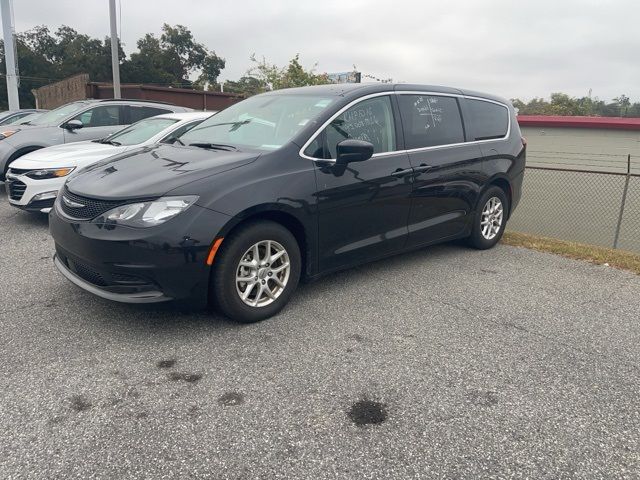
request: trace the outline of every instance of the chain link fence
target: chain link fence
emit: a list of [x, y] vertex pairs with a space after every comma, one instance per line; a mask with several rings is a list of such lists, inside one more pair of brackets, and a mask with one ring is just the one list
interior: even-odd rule
[[542, 166], [530, 166], [526, 168], [521, 202], [509, 222], [508, 228], [514, 231], [613, 248], [617, 248], [640, 253], [640, 174], [634, 172], [634, 164], [629, 155], [627, 159], [626, 172], [565, 168], [557, 168]]

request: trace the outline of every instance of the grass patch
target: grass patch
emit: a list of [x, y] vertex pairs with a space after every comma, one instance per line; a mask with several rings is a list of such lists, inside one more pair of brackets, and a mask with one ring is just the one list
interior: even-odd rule
[[640, 255], [625, 251], [611, 249], [603, 247], [588, 245], [555, 239], [508, 231], [504, 235], [501, 242], [508, 245], [523, 247], [535, 250], [557, 254], [569, 258], [589, 261], [595, 264], [607, 264], [612, 267], [632, 271], [640, 276]]

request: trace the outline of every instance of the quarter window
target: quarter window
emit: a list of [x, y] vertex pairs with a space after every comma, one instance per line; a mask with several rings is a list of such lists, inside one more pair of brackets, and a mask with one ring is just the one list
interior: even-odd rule
[[395, 128], [391, 104], [389, 96], [381, 96], [362, 101], [358, 103], [335, 118], [315, 140], [308, 147], [304, 154], [318, 158], [324, 158], [335, 159], [337, 155], [337, 144], [346, 139], [356, 139], [370, 142], [373, 146], [374, 153], [380, 153], [394, 151], [396, 147]]
[[474, 134], [474, 139], [479, 140], [496, 139], [503, 138], [507, 133], [509, 118], [509, 113], [506, 107], [491, 102], [467, 99], [466, 101], [468, 106]]
[[405, 137], [405, 148], [410, 149], [460, 143], [464, 142], [464, 131], [457, 99], [453, 97], [422, 95], [406, 95], [402, 94], [397, 96], [399, 104]]
[[145, 106], [129, 106], [130, 123], [134, 123], [140, 120], [150, 117], [158, 115], [172, 113], [170, 110], [160, 108]]

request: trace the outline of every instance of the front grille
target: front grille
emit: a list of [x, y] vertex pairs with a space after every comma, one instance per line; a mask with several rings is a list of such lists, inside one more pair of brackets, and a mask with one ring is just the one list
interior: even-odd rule
[[24, 183], [19, 180], [11, 179], [7, 179], [7, 182], [9, 194], [9, 198], [13, 200], [17, 201], [21, 200], [27, 187], [25, 183]]
[[[99, 200], [81, 196], [71, 193], [65, 185], [60, 201], [60, 205], [63, 212], [71, 218], [82, 220], [89, 220], [95, 218], [111, 209], [124, 204], [128, 202], [120, 201], [111, 201]], [[64, 200], [66, 198], [72, 202], [82, 205], [82, 207], [73, 207], [66, 204]]]

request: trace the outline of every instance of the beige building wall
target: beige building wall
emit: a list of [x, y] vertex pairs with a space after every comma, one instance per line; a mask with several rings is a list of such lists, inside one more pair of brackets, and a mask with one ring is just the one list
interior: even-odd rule
[[628, 154], [632, 156], [632, 172], [640, 174], [640, 131], [634, 130], [622, 130], [556, 127], [531, 127], [525, 126], [520, 129], [528, 141], [527, 158], [527, 165], [554, 168], [569, 168], [600, 171], [626, 172]]

